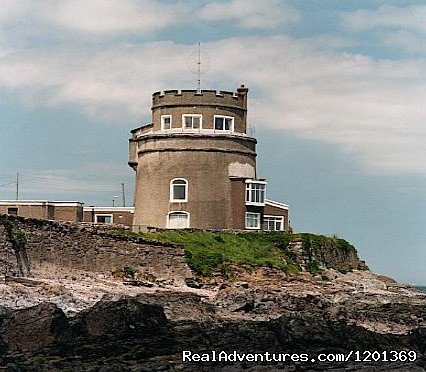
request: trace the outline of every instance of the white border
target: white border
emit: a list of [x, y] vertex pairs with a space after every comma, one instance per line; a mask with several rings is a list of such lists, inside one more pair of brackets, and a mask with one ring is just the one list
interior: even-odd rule
[[[187, 202], [188, 200], [188, 191], [189, 185], [188, 180], [187, 180], [183, 178], [175, 178], [170, 181], [170, 198], [169, 198], [171, 203], [178, 203]], [[185, 198], [184, 200], [180, 199], [175, 199], [173, 198], [174, 194], [173, 189], [173, 182], [178, 180], [182, 180], [186, 182], [185, 193]]]
[[[203, 128], [203, 115], [201, 114], [193, 114], [187, 113], [189, 114], [182, 114], [182, 129], [185, 131], [195, 131], [202, 130]], [[185, 117], [187, 117], [188, 116], [195, 117], [199, 117], [200, 119], [200, 128], [186, 128], [185, 125]]]
[[[245, 215], [245, 229], [252, 230], [260, 230], [261, 226], [261, 213], [253, 212], [246, 212]], [[248, 227], [247, 224], [247, 215], [249, 214], [255, 214], [259, 216], [259, 222], [258, 227]]]
[[[177, 213], [186, 214], [187, 216], [187, 226], [184, 228], [189, 228], [190, 226], [190, 213], [185, 211], [171, 211], [167, 213], [166, 220], [166, 226], [169, 230], [171, 227], [169, 225], [169, 218], [170, 214]], [[175, 229], [174, 227], [173, 229]]]
[[[231, 116], [219, 115], [214, 115], [213, 122], [213, 128], [215, 132], [219, 132], [219, 133], [223, 132], [227, 133], [234, 132], [234, 120], [235, 118]], [[216, 118], [227, 118], [231, 119], [231, 129], [227, 130], [223, 129], [216, 129], [215, 126], [215, 122]]]
[[265, 199], [265, 204], [270, 206], [275, 207], [286, 210], [289, 210], [289, 205], [287, 204], [281, 203], [267, 199]]
[[[161, 119], [160, 117], [161, 123], [161, 130], [164, 131], [168, 131], [172, 129], [172, 115], [170, 114], [166, 114], [168, 115], [161, 115]], [[170, 118], [170, 127], [169, 129], [165, 129], [164, 126], [164, 118], [165, 118], [168, 117]]]
[[117, 206], [111, 207], [102, 207], [96, 206], [90, 207], [92, 206], [86, 206], [88, 207], [84, 207], [83, 210], [85, 212], [93, 212], [91, 211], [98, 212], [127, 212], [134, 213], [134, 207], [121, 207]]

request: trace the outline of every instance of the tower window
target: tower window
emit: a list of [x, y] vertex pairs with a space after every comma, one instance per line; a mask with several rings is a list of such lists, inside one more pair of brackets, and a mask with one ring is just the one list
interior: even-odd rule
[[246, 224], [245, 222], [246, 229], [260, 229], [260, 213], [246, 212]]
[[202, 115], [198, 115], [194, 114], [195, 115], [189, 114], [187, 115], [182, 115], [183, 128], [186, 129], [198, 129], [202, 128]]
[[266, 182], [262, 181], [255, 181], [247, 180], [246, 183], [246, 204], [253, 205], [264, 205], [265, 203], [266, 186]]
[[180, 178], [176, 179], [173, 179], [170, 184], [170, 202], [187, 202], [188, 196], [188, 181], [184, 179]]
[[171, 129], [172, 121], [172, 116], [170, 115], [162, 115], [161, 118], [161, 129], [163, 130], [167, 130]]
[[188, 212], [178, 211], [174, 211], [176, 212], [172, 212], [168, 213], [167, 220], [167, 228], [174, 229], [189, 228], [189, 214]]
[[216, 116], [215, 114], [214, 119], [214, 126], [215, 130], [229, 131], [233, 131], [234, 129], [234, 119], [233, 117], [225, 116]]

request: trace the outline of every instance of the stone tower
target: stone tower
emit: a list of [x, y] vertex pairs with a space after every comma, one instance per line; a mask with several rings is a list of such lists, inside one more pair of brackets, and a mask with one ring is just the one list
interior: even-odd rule
[[[172, 90], [154, 93], [152, 97], [152, 122], [132, 131], [129, 146], [129, 164], [136, 172], [135, 203], [134, 225], [136, 229], [147, 227], [170, 228], [229, 229], [262, 228], [263, 216], [268, 202], [265, 198], [266, 188], [266, 181], [256, 179], [256, 139], [247, 135], [247, 98], [248, 88], [241, 85], [236, 92], [204, 90]], [[280, 230], [288, 228], [288, 218], [283, 218], [288, 212], [288, 206], [276, 202], [275, 208], [280, 209], [282, 223]]]

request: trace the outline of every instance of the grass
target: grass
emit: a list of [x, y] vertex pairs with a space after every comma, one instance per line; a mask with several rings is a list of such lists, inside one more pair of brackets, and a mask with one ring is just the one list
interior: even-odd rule
[[188, 265], [197, 273], [206, 276], [210, 276], [216, 272], [226, 275], [230, 274], [230, 265], [242, 265], [263, 266], [280, 269], [286, 272], [297, 272], [301, 269], [295, 262], [295, 253], [287, 248], [290, 241], [297, 239], [302, 240], [302, 249], [310, 261], [306, 269], [315, 275], [321, 273], [320, 266], [315, 259], [315, 253], [323, 249], [350, 250], [356, 249], [343, 239], [334, 238], [324, 236], [304, 233], [296, 234], [277, 232], [246, 232], [242, 233], [174, 230], [166, 231], [139, 233], [117, 231], [118, 234], [143, 238], [148, 240], [182, 245], [185, 249], [185, 254]]
[[185, 254], [189, 266], [199, 274], [208, 276], [212, 275], [213, 271], [218, 270], [225, 274], [228, 272], [229, 264], [263, 266], [279, 268], [285, 271], [296, 269], [288, 262], [292, 262], [286, 254], [284, 250], [277, 246], [272, 239], [265, 239], [265, 234], [249, 233], [236, 235], [236, 234], [221, 232], [203, 232], [172, 231], [166, 232], [146, 233], [142, 235], [146, 238], [163, 242], [182, 244], [185, 248]]

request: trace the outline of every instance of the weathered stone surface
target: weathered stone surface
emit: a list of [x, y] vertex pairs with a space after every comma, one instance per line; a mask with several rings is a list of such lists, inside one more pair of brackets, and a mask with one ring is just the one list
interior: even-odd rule
[[17, 261], [9, 243], [3, 222], [6, 218], [13, 222], [15, 230], [23, 230], [27, 238], [26, 251], [35, 277], [41, 272], [54, 270], [53, 277], [66, 276], [76, 270], [109, 274], [114, 270], [130, 266], [137, 269], [140, 277], [160, 277], [164, 279], [180, 279], [182, 283], [186, 277], [192, 277], [192, 273], [185, 261], [183, 248], [172, 244], [161, 244], [136, 238], [131, 238], [108, 234], [104, 227], [65, 222], [50, 221], [0, 215], [0, 262], [5, 263], [0, 266], [0, 275], [4, 275], [4, 270], [6, 266], [13, 268], [17, 266]]
[[[27, 309], [11, 311], [1, 315], [1, 343], [0, 364], [5, 365], [12, 362], [25, 370], [37, 370], [42, 362], [44, 370], [58, 371], [63, 370], [90, 370], [100, 365], [115, 365], [117, 369], [126, 368], [133, 371], [165, 368], [170, 371], [170, 360], [179, 361], [182, 350], [202, 353], [214, 350], [249, 352], [300, 352], [316, 354], [320, 352], [347, 352], [351, 350], [414, 350], [423, 356], [425, 351], [425, 328], [419, 328], [406, 335], [375, 333], [358, 326], [348, 324], [323, 313], [319, 298], [316, 303], [304, 298], [291, 298], [292, 307], [298, 311], [287, 311], [274, 320], [233, 319], [224, 316], [208, 318], [201, 310], [203, 306], [199, 300], [187, 302], [187, 295], [181, 294], [170, 300], [165, 296], [152, 295], [147, 298], [127, 298], [116, 301], [103, 301], [73, 318], [68, 318], [55, 306], [46, 304]], [[192, 319], [177, 319], [171, 312], [167, 317], [163, 309], [172, 304], [183, 309], [198, 312], [201, 317]], [[227, 364], [219, 363], [215, 365], [209, 364], [184, 364], [184, 370], [229, 370]], [[398, 371], [421, 370], [421, 359], [416, 363], [400, 364]], [[312, 364], [299, 365], [298, 370], [306, 370]], [[240, 370], [241, 365], [235, 364], [231, 370]], [[328, 371], [337, 366], [324, 364]]]

